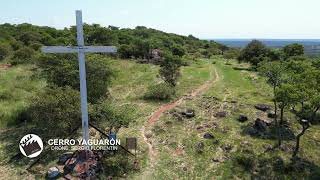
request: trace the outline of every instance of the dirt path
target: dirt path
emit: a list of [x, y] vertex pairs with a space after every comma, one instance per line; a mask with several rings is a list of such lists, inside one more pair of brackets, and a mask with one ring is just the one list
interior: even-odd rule
[[[211, 75], [212, 78], [206, 82], [202, 85], [193, 90], [189, 95], [185, 96], [182, 97], [172, 102], [163, 105], [151, 115], [147, 122], [144, 125], [141, 130], [141, 132], [143, 139], [148, 146], [148, 153], [150, 162], [150, 166], [153, 167], [157, 153], [151, 141], [151, 140], [146, 137], [146, 130], [147, 128], [151, 128], [160, 118], [163, 113], [181, 104], [186, 98], [187, 97], [194, 97], [206, 91], [212, 84], [216, 83], [220, 79], [219, 74], [218, 74], [216, 69], [214, 69], [215, 77], [215, 78]], [[213, 73], [212, 71], [211, 74]]]

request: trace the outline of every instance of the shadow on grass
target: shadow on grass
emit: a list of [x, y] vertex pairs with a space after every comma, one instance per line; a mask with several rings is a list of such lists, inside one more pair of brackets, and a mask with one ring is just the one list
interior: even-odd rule
[[[13, 167], [14, 169], [18, 168], [26, 170], [32, 164], [37, 161], [34, 167], [28, 170], [35, 174], [43, 175], [38, 173], [41, 171], [38, 169], [38, 165], [43, 167], [54, 161], [57, 161], [59, 155], [63, 153], [63, 151], [54, 151], [49, 148], [46, 143], [48, 138], [39, 130], [39, 128], [28, 126], [22, 126], [20, 127], [12, 127], [5, 130], [1, 130], [0, 133], [1, 153], [5, 155], [5, 156], [0, 157], [0, 162], [4, 165]], [[39, 135], [43, 142], [44, 148], [42, 152], [38, 157], [32, 158], [28, 158], [24, 156], [20, 153], [19, 144], [21, 138], [27, 134], [35, 134]]]
[[293, 159], [286, 162], [282, 157], [275, 154], [262, 154], [258, 155], [251, 152], [247, 152], [245, 153], [238, 153], [232, 157], [233, 163], [233, 167], [235, 171], [243, 171], [250, 174], [251, 179], [307, 179], [320, 179], [320, 167], [312, 162], [306, 159], [300, 158]]
[[233, 67], [234, 70], [243, 71], [257, 72], [255, 71], [257, 70], [251, 67]]
[[[254, 126], [254, 124], [249, 123], [249, 124], [242, 126], [241, 127], [241, 134], [244, 135], [250, 135], [251, 137], [263, 139], [277, 139], [278, 135], [278, 128], [274, 125], [276, 124], [271, 124], [264, 129], [259, 129]], [[280, 129], [280, 132], [282, 140], [295, 140], [295, 136], [294, 133], [291, 128], [287, 125], [283, 125]]]

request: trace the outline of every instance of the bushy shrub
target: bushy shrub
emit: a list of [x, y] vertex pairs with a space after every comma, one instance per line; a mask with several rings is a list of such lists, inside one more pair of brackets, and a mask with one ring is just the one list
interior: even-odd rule
[[49, 137], [61, 137], [67, 135], [75, 128], [81, 124], [80, 100], [80, 96], [79, 92], [69, 87], [65, 87], [61, 88], [57, 87], [55, 88], [48, 88], [44, 91], [32, 99], [30, 107], [30, 113], [32, 121], [37, 127], [37, 128], [42, 130], [42, 135]]
[[226, 59], [236, 59], [238, 58], [240, 54], [240, 50], [235, 48], [231, 48], [233, 49], [230, 49], [225, 52], [224, 51], [223, 57]]
[[180, 68], [182, 65], [182, 61], [180, 57], [172, 55], [173, 54], [168, 53], [164, 55], [164, 59], [161, 64], [160, 67], [159, 73], [161, 77], [164, 81], [172, 86], [175, 86], [179, 77], [180, 77]]
[[294, 56], [300, 56], [304, 54], [304, 46], [300, 44], [296, 43], [292, 43], [294, 44], [285, 45], [287, 46], [283, 47], [283, 51], [286, 59], [287, 58]]
[[239, 61], [242, 62], [240, 61], [248, 62], [255, 66], [256, 66], [261, 62], [267, 58], [269, 58], [268, 56], [270, 51], [263, 43], [257, 40], [253, 40], [242, 50], [238, 58]]
[[[76, 55], [55, 55], [51, 56], [40, 56], [37, 62], [39, 66], [43, 69], [41, 75], [46, 78], [49, 84], [53, 84], [59, 87], [69, 86], [77, 90], [80, 88], [79, 73], [78, 61]], [[89, 56], [86, 62], [87, 88], [88, 86], [88, 101], [92, 103], [96, 103], [100, 98], [105, 97], [108, 93], [108, 88], [111, 82], [112, 76], [113, 78], [113, 73], [108, 64], [106, 59], [104, 59], [99, 56]]]
[[13, 65], [25, 63], [30, 62], [32, 58], [35, 53], [36, 52], [32, 49], [28, 47], [22, 47], [22, 48], [14, 52], [12, 61], [11, 62]]
[[9, 57], [10, 51], [11, 51], [10, 46], [9, 46], [5, 44], [0, 44], [0, 60], [4, 60], [8, 55]]
[[175, 90], [173, 86], [167, 83], [162, 83], [158, 84], [149, 86], [147, 91], [145, 95], [145, 99], [154, 100], [168, 100], [172, 98], [175, 94]]
[[33, 50], [37, 51], [41, 48], [42, 44], [38, 42], [34, 42], [30, 44], [30, 46]]
[[171, 47], [172, 54], [177, 56], [182, 57], [184, 54], [185, 56], [185, 50], [182, 46], [178, 45], [173, 45], [175, 46]]
[[248, 171], [252, 171], [256, 165], [256, 156], [255, 158], [254, 154], [248, 153], [244, 154], [239, 154], [235, 156], [235, 159], [238, 164], [246, 170]]
[[128, 125], [131, 119], [132, 121], [132, 114], [134, 110], [133, 108], [129, 107], [117, 107], [111, 106], [110, 102], [106, 101], [104, 101], [90, 106], [89, 111], [90, 120], [92, 123], [99, 124], [103, 125], [103, 126], [119, 128], [123, 126], [128, 126]]

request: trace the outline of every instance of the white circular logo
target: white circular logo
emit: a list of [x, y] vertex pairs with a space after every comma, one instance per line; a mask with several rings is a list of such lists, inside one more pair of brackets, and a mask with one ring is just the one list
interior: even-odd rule
[[27, 134], [20, 140], [19, 147], [22, 154], [27, 157], [32, 158], [37, 157], [42, 152], [43, 148], [43, 143], [40, 137], [34, 134]]

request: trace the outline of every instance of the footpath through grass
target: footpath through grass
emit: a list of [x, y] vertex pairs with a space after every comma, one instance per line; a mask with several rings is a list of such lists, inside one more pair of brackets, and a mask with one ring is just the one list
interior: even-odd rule
[[[302, 159], [298, 164], [291, 165], [291, 154], [290, 149], [294, 144], [294, 140], [288, 140], [284, 142], [284, 149], [270, 152], [265, 152], [267, 148], [274, 145], [275, 140], [271, 139], [251, 136], [245, 133], [245, 128], [250, 127], [256, 118], [260, 118], [271, 121], [265, 114], [254, 108], [254, 104], [261, 103], [271, 104], [272, 92], [270, 88], [261, 77], [254, 72], [243, 70], [235, 70], [233, 67], [248, 66], [244, 64], [239, 65], [234, 61], [228, 65], [223, 59], [215, 58], [213, 66], [217, 69], [221, 80], [213, 84], [209, 90], [202, 96], [186, 101], [174, 110], [163, 115], [162, 117], [150, 132], [152, 133], [152, 141], [158, 152], [158, 160], [154, 168], [150, 169], [149, 176], [152, 179], [209, 179], [213, 178], [218, 179], [250, 179], [256, 177], [270, 179], [282, 179], [319, 177], [320, 154], [318, 150], [319, 140], [319, 126], [315, 126], [303, 137], [302, 148], [300, 155]], [[196, 117], [189, 119], [184, 118], [181, 120], [173, 114], [187, 108], [195, 109]], [[297, 134], [299, 127], [294, 119], [288, 114], [289, 121], [292, 127], [293, 133]], [[237, 120], [240, 114], [244, 114], [248, 116], [249, 120], [243, 124]], [[216, 112], [226, 111], [227, 116], [223, 118], [216, 117]], [[205, 133], [209, 133], [213, 135], [214, 139], [207, 139], [203, 138]], [[201, 148], [201, 153], [197, 152]], [[142, 178], [139, 175], [137, 179]]]

